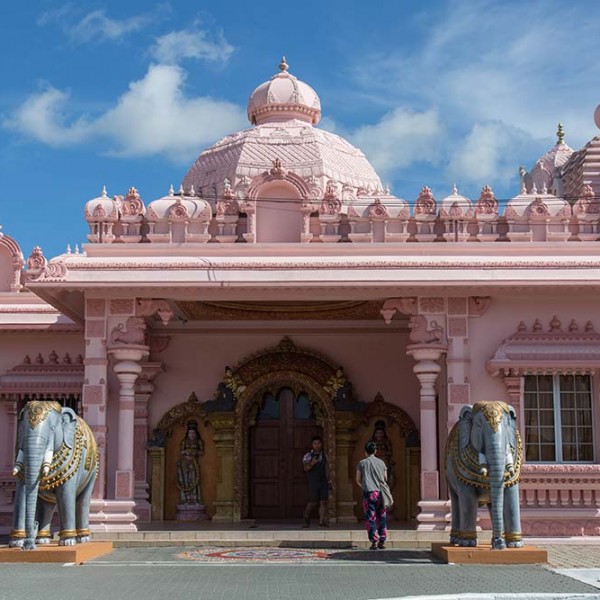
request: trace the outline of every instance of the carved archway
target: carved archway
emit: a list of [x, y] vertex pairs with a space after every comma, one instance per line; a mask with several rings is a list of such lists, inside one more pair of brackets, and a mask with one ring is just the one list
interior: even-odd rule
[[[417, 503], [420, 498], [420, 446], [418, 430], [412, 418], [399, 406], [385, 401], [381, 393], [377, 393], [375, 399], [366, 405], [366, 409], [362, 414], [362, 419], [355, 432], [357, 442], [354, 454], [354, 463], [364, 457], [363, 450], [364, 444], [373, 435], [376, 428], [386, 430], [386, 438], [393, 447], [393, 453], [389, 455], [395, 466], [396, 479], [397, 485], [392, 484], [394, 496], [396, 502], [392, 518], [402, 521], [412, 521], [418, 513]], [[358, 502], [360, 495], [355, 493], [355, 498]]]
[[[296, 393], [305, 392], [314, 406], [318, 423], [322, 427], [325, 446], [330, 458], [330, 474], [332, 482], [336, 482], [336, 426], [335, 421], [336, 403], [341, 387], [331, 383], [339, 380], [341, 369], [335, 366], [327, 359], [314, 351], [296, 346], [288, 338], [284, 338], [278, 345], [253, 355], [241, 363], [231, 374], [236, 381], [236, 399], [234, 411], [234, 497], [233, 516], [235, 521], [248, 516], [248, 485], [249, 457], [248, 430], [254, 423], [258, 407], [265, 393], [287, 387]], [[330, 515], [333, 520], [337, 517], [335, 484], [330, 501]]]
[[218, 461], [212, 426], [208, 423], [205, 405], [192, 393], [187, 400], [171, 408], [160, 420], [153, 432], [153, 439], [149, 440], [148, 445], [150, 452], [152, 480], [151, 479], [153, 520], [172, 520], [176, 519], [178, 501], [177, 472], [176, 466], [179, 459], [180, 444], [185, 434], [186, 423], [190, 420], [196, 421], [199, 434], [203, 444], [203, 453], [200, 459], [200, 483], [202, 502], [206, 507], [209, 515], [213, 515], [217, 483]]

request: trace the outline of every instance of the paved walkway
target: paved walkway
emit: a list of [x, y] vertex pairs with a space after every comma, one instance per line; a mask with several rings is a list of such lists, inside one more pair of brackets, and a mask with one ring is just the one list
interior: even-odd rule
[[315, 599], [364, 600], [415, 596], [422, 598], [445, 594], [459, 599], [465, 592], [482, 599], [481, 594], [510, 594], [504, 598], [534, 599], [542, 592], [549, 599], [562, 595], [586, 594], [588, 598], [600, 599], [600, 587], [572, 578], [567, 571], [556, 572], [552, 569], [577, 569], [590, 564], [600, 565], [600, 546], [553, 546], [549, 548], [550, 567], [536, 565], [518, 566], [447, 565], [436, 562], [429, 552], [421, 549], [373, 551], [357, 549], [302, 549], [257, 547], [254, 556], [251, 548], [199, 547], [158, 547], [118, 548], [111, 554], [81, 566], [0, 564], [0, 600], [11, 600], [26, 597], [41, 598], [41, 590], [46, 600], [125, 598], [133, 600], [158, 600], [186, 598], [213, 600], [300, 600]]

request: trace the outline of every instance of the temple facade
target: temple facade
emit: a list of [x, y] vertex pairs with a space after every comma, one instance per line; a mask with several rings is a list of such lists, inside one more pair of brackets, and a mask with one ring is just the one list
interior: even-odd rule
[[[392, 516], [399, 526], [429, 530], [449, 528], [450, 515], [443, 456], [448, 433], [464, 405], [483, 400], [503, 400], [515, 407], [526, 456], [520, 484], [523, 530], [526, 535], [600, 535], [600, 251], [600, 134], [576, 153], [566, 143], [560, 125], [556, 144], [527, 171], [521, 168], [521, 185], [514, 198], [502, 206], [486, 184], [477, 199], [466, 198], [454, 187], [446, 198], [436, 199], [427, 186], [405, 201], [387, 190], [363, 153], [341, 137], [317, 127], [321, 114], [320, 98], [310, 86], [291, 75], [284, 59], [277, 74], [254, 90], [248, 104], [249, 129], [229, 135], [200, 154], [178, 187], [159, 199], [146, 202], [133, 186], [122, 195], [102, 194], [81, 206], [89, 231], [84, 247], [49, 259], [36, 246], [27, 259], [8, 231], [0, 236], [0, 533], [9, 533], [15, 484], [12, 472], [18, 414], [28, 399], [53, 399], [75, 409], [90, 424], [99, 444], [100, 469], [90, 513], [95, 531], [135, 531], [140, 522], [185, 521], [295, 520], [301, 517], [307, 491], [300, 459], [316, 433], [323, 438], [332, 480], [330, 519], [352, 523], [362, 516], [354, 472], [365, 442], [373, 438], [388, 468], [396, 502]], [[600, 128], [600, 106], [594, 120]]]

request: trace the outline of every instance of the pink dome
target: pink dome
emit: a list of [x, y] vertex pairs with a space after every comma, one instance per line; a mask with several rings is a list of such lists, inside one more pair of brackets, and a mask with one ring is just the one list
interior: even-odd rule
[[84, 209], [84, 214], [86, 221], [91, 222], [97, 221], [116, 222], [119, 218], [119, 208], [117, 202], [108, 196], [105, 186], [102, 191], [102, 195], [87, 202]]
[[209, 203], [205, 200], [194, 196], [193, 190], [188, 197], [181, 188], [178, 195], [175, 195], [172, 186], [167, 196], [161, 198], [153, 201], [149, 204], [147, 213], [149, 221], [153, 222], [174, 220], [203, 221], [211, 220], [212, 214], [212, 210]]
[[286, 121], [292, 119], [297, 119], [315, 125], [320, 121], [321, 113], [321, 107], [319, 97], [312, 87], [299, 80], [288, 72], [288, 67], [284, 56], [279, 66], [281, 72], [273, 76], [269, 81], [258, 86], [250, 96], [247, 109], [248, 117], [251, 123], [255, 125], [269, 122]]
[[452, 189], [452, 193], [441, 201], [440, 208], [440, 215], [442, 219], [470, 219], [473, 215], [473, 206], [471, 200], [459, 194], [455, 184]]

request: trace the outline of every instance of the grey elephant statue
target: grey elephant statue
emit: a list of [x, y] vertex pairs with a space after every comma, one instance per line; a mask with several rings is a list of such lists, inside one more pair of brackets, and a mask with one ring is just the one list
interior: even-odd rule
[[49, 543], [51, 538], [50, 526], [54, 510], [58, 508], [60, 522], [59, 545], [71, 545], [88, 542], [90, 538], [89, 521], [89, 508], [94, 484], [98, 471], [98, 455], [96, 441], [89, 426], [69, 408], [64, 408], [56, 401], [29, 401], [19, 414], [17, 434], [17, 455], [13, 472], [17, 479], [13, 518], [13, 528], [9, 537], [9, 546], [30, 550], [35, 549], [37, 543]]
[[477, 546], [476, 524], [478, 507], [486, 505], [489, 509], [492, 523], [492, 549], [523, 546], [520, 522], [519, 492], [518, 485], [523, 457], [523, 447], [516, 423], [516, 414], [514, 408], [503, 402], [489, 401], [463, 407], [459, 419], [450, 432], [446, 448], [446, 474], [451, 502], [452, 525], [449, 543], [461, 546]]

